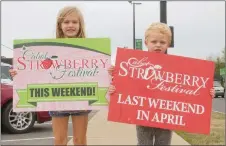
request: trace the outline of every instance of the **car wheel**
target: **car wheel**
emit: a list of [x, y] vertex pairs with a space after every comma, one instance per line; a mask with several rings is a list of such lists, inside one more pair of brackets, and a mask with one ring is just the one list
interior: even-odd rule
[[6, 128], [9, 133], [18, 134], [30, 132], [31, 128], [32, 129], [35, 122], [35, 113], [31, 112], [13, 112], [12, 102], [11, 102], [6, 105], [7, 106], [3, 109], [2, 116], [2, 123], [5, 128]]

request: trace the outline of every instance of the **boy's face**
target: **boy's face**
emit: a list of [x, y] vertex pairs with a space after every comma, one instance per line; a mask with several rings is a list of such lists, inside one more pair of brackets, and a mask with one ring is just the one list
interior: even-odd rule
[[165, 53], [165, 52], [168, 48], [169, 47], [169, 43], [168, 43], [169, 41], [167, 35], [161, 34], [162, 33], [151, 31], [153, 32], [150, 32], [148, 37], [145, 41], [145, 44], [148, 49], [149, 52], [164, 53]]

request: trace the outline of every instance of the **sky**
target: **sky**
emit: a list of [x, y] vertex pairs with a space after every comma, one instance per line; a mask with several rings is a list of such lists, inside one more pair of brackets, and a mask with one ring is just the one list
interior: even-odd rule
[[[4, 45], [10, 48], [13, 48], [13, 39], [32, 39], [55, 38], [55, 31], [56, 17], [59, 10], [65, 6], [72, 5], [77, 6], [82, 12], [84, 16], [87, 37], [107, 37], [111, 39], [112, 60], [115, 61], [116, 51], [117, 47], [122, 47], [126, 46], [132, 49], [133, 43], [133, 28], [132, 5], [126, 1], [119, 2], [119, 1], [106, 2], [102, 1], [90, 2], [82, 1], [78, 2], [66, 1], [55, 1], [15, 2], [16, 1], [11, 2], [3, 1], [1, 13], [2, 17], [1, 24], [2, 29], [1, 34], [1, 56], [13, 57], [13, 51], [3, 46]], [[225, 2], [221, 1], [194, 1], [190, 2], [182, 1], [167, 1], [167, 24], [174, 27], [174, 48], [169, 48], [168, 52], [171, 54], [200, 59], [206, 59], [207, 56], [218, 56], [225, 47]], [[135, 18], [136, 16], [136, 39], [144, 39], [144, 32], [151, 23], [160, 21], [160, 13], [159, 2], [155, 1], [149, 2], [140, 1], [142, 5], [136, 5]], [[143, 44], [144, 50], [147, 50]]]

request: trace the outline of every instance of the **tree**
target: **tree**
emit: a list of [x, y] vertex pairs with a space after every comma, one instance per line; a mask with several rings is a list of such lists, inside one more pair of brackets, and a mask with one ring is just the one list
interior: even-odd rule
[[226, 50], [225, 52], [226, 48], [226, 47], [222, 50], [222, 54], [221, 58], [222, 62], [226, 63], [225, 62], [226, 54], [225, 55]]
[[216, 57], [218, 58], [214, 61], [215, 63], [215, 73], [218, 75], [220, 75], [220, 69], [224, 68], [225, 66], [225, 61], [224, 63], [220, 57]]
[[222, 81], [223, 83], [223, 78], [220, 74], [220, 69], [224, 68], [226, 67], [225, 62], [225, 47], [223, 50], [222, 48], [221, 55], [216, 57], [212, 55], [208, 56], [206, 59], [210, 61], [213, 61], [215, 64], [215, 79], [218, 79]]

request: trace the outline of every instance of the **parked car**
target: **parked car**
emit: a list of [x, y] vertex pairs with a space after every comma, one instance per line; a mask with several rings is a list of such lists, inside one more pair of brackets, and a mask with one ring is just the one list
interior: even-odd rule
[[215, 79], [214, 83], [215, 97], [222, 96], [220, 97], [224, 97], [225, 89], [221, 84], [220, 81], [216, 81]]
[[48, 113], [49, 112], [13, 112], [12, 104], [13, 100], [13, 83], [12, 79], [11, 79], [8, 71], [11, 65], [5, 63], [1, 63], [1, 125], [2, 129], [3, 129], [10, 133], [17, 134], [29, 132], [31, 131], [33, 127], [35, 122], [40, 123], [46, 122], [51, 120], [51, 118]]
[[226, 95], [225, 91], [226, 87], [226, 81], [224, 81], [224, 97], [226, 100]]

